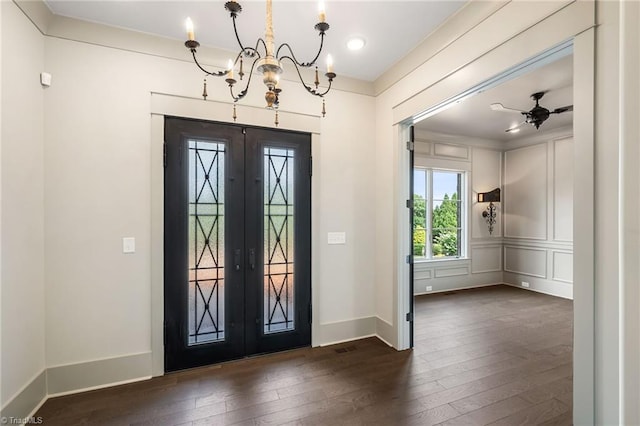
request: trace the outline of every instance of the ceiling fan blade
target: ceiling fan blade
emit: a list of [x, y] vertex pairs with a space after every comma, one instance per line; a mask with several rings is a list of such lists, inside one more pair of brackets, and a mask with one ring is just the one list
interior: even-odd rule
[[557, 114], [569, 111], [573, 111], [573, 105], [570, 105], [568, 106], [557, 108], [550, 113], [552, 113]]
[[507, 133], [513, 133], [519, 131], [520, 127], [521, 127], [528, 123], [527, 121], [524, 121], [519, 124], [504, 131]]
[[501, 103], [492, 103], [494, 104], [490, 104], [490, 108], [495, 111], [502, 111], [520, 113], [526, 113], [526, 111], [523, 111], [511, 108], [504, 107]]

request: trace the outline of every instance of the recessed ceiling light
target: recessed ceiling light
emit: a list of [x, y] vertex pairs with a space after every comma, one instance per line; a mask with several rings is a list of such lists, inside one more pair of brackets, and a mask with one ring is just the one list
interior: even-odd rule
[[518, 128], [513, 128], [506, 131], [509, 133], [516, 133], [520, 131], [520, 130], [519, 126]]
[[348, 49], [354, 51], [360, 50], [364, 47], [366, 43], [364, 39], [360, 37], [353, 37], [348, 40], [347, 45]]

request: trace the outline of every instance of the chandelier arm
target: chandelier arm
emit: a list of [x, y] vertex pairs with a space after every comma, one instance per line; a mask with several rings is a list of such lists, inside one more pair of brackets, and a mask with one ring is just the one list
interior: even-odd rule
[[246, 51], [251, 52], [259, 57], [260, 57], [258, 50], [259, 45], [261, 42], [264, 48], [266, 53], [266, 44], [262, 38], [259, 38], [256, 43], [256, 47], [254, 48], [249, 47], [245, 47], [242, 43], [239, 36], [236, 25], [236, 17], [238, 16], [232, 15], [233, 27], [236, 39], [240, 47], [242, 53]]
[[284, 59], [285, 57], [280, 58], [279, 54], [281, 49], [285, 47], [289, 50], [292, 59], [298, 66], [307, 68], [313, 66], [317, 61], [321, 53], [323, 48], [324, 38], [324, 32], [319, 33], [321, 37], [321, 41], [319, 49], [314, 59], [310, 62], [303, 63], [299, 62], [295, 56], [291, 47], [288, 43], [284, 43], [279, 46], [276, 53], [276, 57], [279, 59]]
[[267, 47], [265, 41], [261, 38], [259, 38], [256, 42], [256, 46], [253, 50], [254, 53], [258, 55], [259, 58], [260, 56], [260, 55], [258, 51], [258, 48], [259, 46], [261, 42], [265, 50], [265, 56], [267, 52]]
[[245, 47], [244, 49], [240, 51], [236, 57], [236, 63], [240, 56], [244, 54], [246, 58], [247, 57], [250, 57], [257, 56], [259, 59], [261, 56], [257, 50], [257, 49], [249, 47]]
[[329, 84], [326, 91], [319, 93], [314, 91], [316, 96], [323, 97], [331, 90], [332, 83], [333, 79], [329, 79]]
[[278, 59], [282, 60], [287, 59], [293, 63], [297, 73], [300, 81], [309, 93], [315, 96], [322, 97], [328, 93], [331, 89], [332, 79], [329, 79], [329, 85], [326, 91], [322, 92], [319, 92], [306, 84], [300, 72], [297, 62], [292, 58], [288, 56], [284, 56]]
[[218, 77], [224, 76], [230, 71], [228, 70], [221, 71], [215, 72], [211, 72], [207, 70], [200, 65], [196, 57], [196, 51], [195, 49], [191, 49], [192, 55], [195, 63], [198, 67], [201, 70], [208, 75]]
[[233, 27], [236, 39], [240, 47], [241, 51], [244, 51], [245, 49], [240, 39], [237, 29], [236, 23], [236, 19], [237, 15], [233, 14], [232, 13], [232, 17]]
[[309, 93], [315, 94], [313, 89], [305, 83], [303, 78], [300, 72], [297, 61], [294, 59], [288, 56], [284, 56], [280, 58], [277, 58], [281, 61], [285, 59], [287, 59], [292, 62], [297, 73], [299, 77], [299, 79], [302, 85], [306, 88]]
[[235, 100], [233, 101], [236, 102], [240, 100], [245, 97], [248, 92], [249, 87], [251, 83], [251, 80], [253, 76], [255, 67], [257, 62], [257, 59], [253, 61], [251, 69], [249, 73], [249, 78], [247, 79], [247, 83], [244, 89], [236, 95], [234, 95], [233, 89], [233, 85], [231, 84], [229, 85], [231, 97]]

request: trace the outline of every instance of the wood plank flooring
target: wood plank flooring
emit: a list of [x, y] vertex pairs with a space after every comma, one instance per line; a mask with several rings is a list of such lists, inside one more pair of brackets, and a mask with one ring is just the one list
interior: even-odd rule
[[374, 338], [320, 348], [307, 348], [176, 373], [146, 381], [47, 400], [36, 415], [43, 417], [45, 425], [264, 425], [521, 425], [572, 425], [572, 302], [507, 286], [495, 286], [486, 288], [416, 297], [415, 350], [398, 352]]

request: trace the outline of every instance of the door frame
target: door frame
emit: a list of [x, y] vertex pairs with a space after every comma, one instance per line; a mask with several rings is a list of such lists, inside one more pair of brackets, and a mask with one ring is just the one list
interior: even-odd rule
[[[173, 280], [165, 285], [165, 370], [174, 371], [311, 345], [310, 311], [311, 307], [311, 177], [310, 173], [311, 133], [202, 120], [187, 119], [183, 117], [165, 116], [165, 197], [170, 197], [173, 203], [164, 205], [165, 221], [165, 264], [164, 279]], [[224, 145], [224, 154], [221, 161], [224, 166], [223, 192], [218, 195], [223, 198], [227, 219], [223, 221], [224, 236], [235, 235], [230, 239], [225, 238], [218, 256], [224, 253], [224, 289], [216, 302], [224, 305], [222, 321], [225, 336], [224, 340], [192, 345], [186, 343], [187, 320], [190, 309], [184, 285], [179, 285], [181, 280], [186, 279], [190, 262], [187, 258], [189, 228], [186, 222], [190, 215], [191, 159], [193, 154], [190, 144], [192, 140]], [[264, 262], [264, 198], [265, 172], [271, 177], [271, 166], [265, 166], [265, 148], [294, 151], [296, 159], [291, 161], [293, 167], [286, 172], [295, 182], [292, 196], [295, 200], [293, 208], [295, 230], [292, 235], [286, 234], [294, 243], [293, 273], [296, 278], [290, 297], [294, 300], [291, 314], [295, 319], [295, 327], [284, 332], [264, 333], [264, 286], [260, 284], [265, 281]], [[253, 256], [257, 267], [248, 267]], [[205, 171], [209, 163], [203, 158]]]
[[[164, 251], [163, 247], [164, 235], [164, 155], [163, 151], [164, 139], [164, 116], [172, 116], [267, 128], [273, 128], [273, 112], [261, 107], [242, 105], [236, 106], [241, 123], [234, 123], [229, 121], [232, 109], [232, 103], [213, 101], [203, 102], [201, 98], [176, 97], [170, 94], [150, 92], [151, 113], [150, 124], [151, 195], [150, 200], [150, 253], [149, 264], [151, 280], [150, 320], [151, 350], [152, 364], [151, 373], [153, 377], [165, 375], [164, 356]], [[311, 156], [319, 159], [320, 145], [321, 116], [317, 115], [289, 112], [280, 110], [280, 129], [311, 133]], [[319, 325], [320, 300], [318, 286], [313, 284], [318, 282], [318, 257], [312, 255], [311, 264], [311, 301], [313, 308], [311, 330], [311, 346], [319, 346]], [[311, 208], [311, 253], [319, 253], [320, 247], [319, 228], [318, 179], [315, 170], [311, 182], [312, 191]]]
[[[574, 105], [578, 105], [574, 112], [574, 182], [581, 182], [580, 191], [574, 191], [574, 283], [581, 283], [574, 287], [573, 395], [574, 421], [578, 424], [593, 424], [595, 420], [595, 299], [595, 227], [595, 171], [594, 167], [595, 145], [594, 117], [595, 113], [595, 28], [590, 28], [569, 38], [573, 49], [574, 65]], [[453, 86], [443, 91], [449, 95], [438, 101], [433, 101], [431, 90], [438, 91], [437, 85], [425, 89], [421, 94], [394, 108], [393, 145], [396, 152], [396, 204], [395, 265], [396, 279], [394, 291], [394, 312], [398, 350], [409, 349], [411, 340], [409, 324], [404, 317], [413, 301], [413, 295], [409, 294], [409, 264], [405, 263], [406, 254], [404, 247], [408, 247], [410, 239], [410, 224], [406, 214], [405, 201], [408, 197], [410, 173], [409, 166], [409, 155], [405, 145], [409, 135], [409, 126], [414, 123], [415, 117], [426, 111], [438, 111], [465, 96], [470, 91], [464, 90], [456, 92]], [[482, 59], [491, 61], [489, 76], [508, 74], [509, 67], [500, 69], [501, 52], [496, 49], [494, 58], [490, 53]], [[537, 45], [529, 42], [528, 48], [544, 52], [556, 46], [546, 45], [544, 41]], [[513, 57], [509, 59], [511, 65], [526, 62], [526, 57], [519, 60]], [[478, 74], [478, 87], [496, 77], [484, 79]], [[592, 407], [591, 411], [580, 411], [580, 407]], [[527, 39], [520, 39], [520, 43], [527, 44]], [[445, 77], [441, 82], [448, 83], [449, 77]], [[526, 53], [527, 49], [523, 44], [521, 50]], [[508, 45], [512, 52], [516, 46]], [[468, 66], [473, 67], [474, 61]]]

